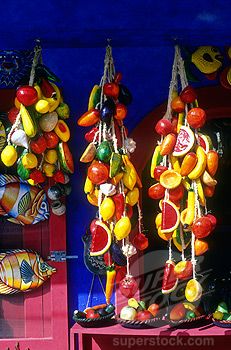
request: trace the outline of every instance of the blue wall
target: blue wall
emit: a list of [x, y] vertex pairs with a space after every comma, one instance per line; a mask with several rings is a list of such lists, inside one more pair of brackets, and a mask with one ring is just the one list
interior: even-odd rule
[[[72, 177], [72, 192], [68, 199], [67, 224], [67, 236], [68, 254], [72, 255], [77, 254], [80, 259], [69, 261], [68, 266], [69, 315], [71, 320], [72, 311], [77, 308], [84, 309], [85, 307], [92, 276], [85, 267], [82, 259], [83, 249], [81, 238], [95, 213], [95, 207], [90, 206], [83, 193], [83, 185], [86, 174], [86, 166], [78, 161], [86, 145], [84, 138], [86, 129], [78, 127], [76, 121], [79, 116], [86, 111], [87, 107], [89, 94], [93, 85], [99, 82], [103, 72], [103, 66], [105, 51], [102, 47], [94, 49], [45, 49], [43, 56], [45, 64], [58, 74], [62, 81], [63, 91], [65, 99], [71, 107], [71, 117], [68, 121], [72, 131], [72, 137], [71, 146], [75, 162], [75, 173]], [[167, 96], [173, 58], [173, 47], [156, 47], [154, 48], [114, 48], [113, 53], [116, 69], [123, 73], [123, 82], [128, 86], [132, 93], [134, 98], [133, 102], [130, 106], [126, 124], [130, 131], [137, 125], [142, 118], [156, 106], [164, 101]], [[97, 280], [93, 295], [93, 303], [103, 302], [102, 293]]]

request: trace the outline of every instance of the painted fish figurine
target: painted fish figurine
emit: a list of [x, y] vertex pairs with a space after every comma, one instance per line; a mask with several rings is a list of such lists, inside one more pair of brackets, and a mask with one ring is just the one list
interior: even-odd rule
[[48, 219], [49, 215], [49, 208], [48, 203], [45, 192], [42, 189], [35, 186], [31, 186], [26, 182], [20, 181], [17, 177], [10, 175], [0, 175], [0, 215], [6, 216], [8, 220], [14, 223], [25, 225], [28, 224], [35, 224], [41, 221]]
[[52, 274], [56, 272], [56, 269], [47, 264], [38, 253], [30, 250], [20, 249], [11, 250], [4, 252], [0, 252], [0, 294], [12, 294], [20, 292], [24, 292], [32, 290], [41, 286], [44, 282], [50, 278]]
[[191, 60], [200, 71], [201, 72], [205, 74], [211, 74], [217, 72], [220, 67], [221, 67], [222, 63], [223, 57], [217, 48], [212, 46], [201, 46], [197, 48], [197, 49], [192, 55]]

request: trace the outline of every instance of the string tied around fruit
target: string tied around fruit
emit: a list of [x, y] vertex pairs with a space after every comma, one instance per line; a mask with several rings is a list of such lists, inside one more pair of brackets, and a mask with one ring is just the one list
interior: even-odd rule
[[[33, 86], [35, 77], [35, 69], [38, 64], [39, 60], [43, 59], [41, 57], [42, 49], [40, 43], [40, 41], [36, 40], [36, 45], [34, 48], [34, 55], [30, 73], [29, 84], [27, 85], [32, 86]], [[11, 138], [14, 132], [19, 129], [21, 122], [21, 112], [20, 109], [16, 117], [15, 121], [12, 126], [8, 134], [7, 139], [7, 144], [10, 145], [12, 144]], [[24, 148], [27, 148], [29, 151], [29, 143], [27, 143], [27, 147]]]

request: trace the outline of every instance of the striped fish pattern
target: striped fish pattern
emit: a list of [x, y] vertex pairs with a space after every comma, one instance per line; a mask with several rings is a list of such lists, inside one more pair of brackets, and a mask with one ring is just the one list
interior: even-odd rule
[[18, 224], [26, 225], [27, 224], [35, 224], [41, 221], [48, 219], [49, 215], [49, 208], [48, 203], [45, 192], [40, 188], [35, 186], [31, 186], [26, 182], [20, 181], [17, 177], [9, 175], [0, 175], [0, 215], [6, 216], [8, 220]]
[[0, 254], [0, 294], [12, 294], [20, 292], [24, 292], [32, 290], [37, 288], [41, 286], [44, 282], [50, 278], [52, 274], [56, 272], [56, 269], [52, 267], [42, 259], [42, 257], [36, 252], [30, 250], [22, 249], [15, 250], [11, 250], [1, 253]]

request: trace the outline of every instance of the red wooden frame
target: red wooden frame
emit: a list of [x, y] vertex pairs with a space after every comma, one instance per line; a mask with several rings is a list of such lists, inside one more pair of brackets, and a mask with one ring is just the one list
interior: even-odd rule
[[[25, 328], [22, 332], [22, 337], [15, 338], [0, 339], [0, 349], [7, 349], [14, 350], [17, 343], [19, 343], [20, 350], [30, 349], [31, 350], [68, 350], [68, 315], [67, 292], [67, 279], [66, 262], [53, 262], [52, 260], [51, 265], [57, 269], [57, 272], [41, 287], [34, 291], [24, 294], [23, 296], [19, 295], [24, 301], [24, 312], [20, 314], [15, 314], [15, 319], [24, 317]], [[23, 229], [23, 248], [32, 249], [39, 252], [46, 259], [49, 255], [51, 251], [66, 251], [66, 215], [56, 216], [52, 212], [49, 220], [43, 222], [35, 225], [25, 226]], [[1, 90], [0, 95], [0, 111], [8, 111], [14, 103], [15, 90]], [[10, 307], [10, 303], [7, 295], [2, 301], [2, 306], [4, 310], [4, 315], [7, 319], [7, 311]], [[11, 327], [13, 328], [15, 323], [12, 321]], [[15, 242], [15, 248], [17, 248], [17, 242]]]

